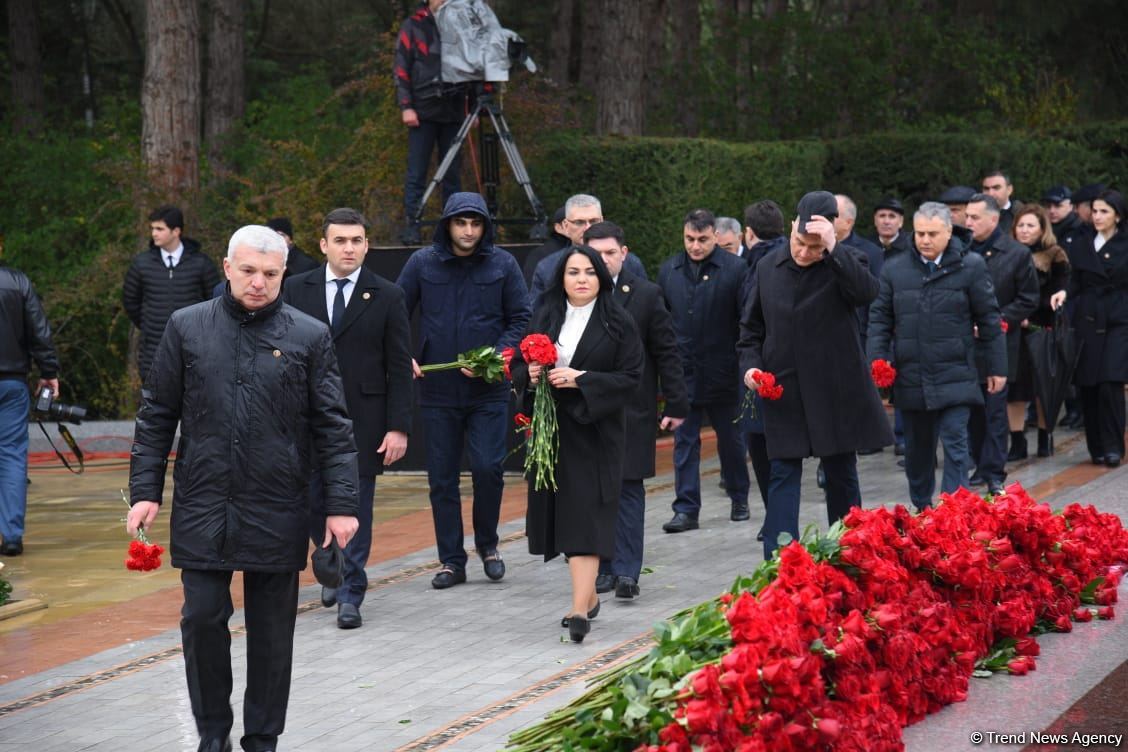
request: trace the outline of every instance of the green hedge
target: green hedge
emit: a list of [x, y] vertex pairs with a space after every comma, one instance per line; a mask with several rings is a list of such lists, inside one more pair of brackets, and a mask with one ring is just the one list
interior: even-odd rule
[[589, 192], [601, 199], [605, 216], [625, 226], [629, 244], [653, 271], [664, 258], [681, 249], [681, 219], [692, 208], [705, 207], [716, 213], [741, 218], [744, 205], [764, 197], [778, 201], [789, 217], [802, 193], [821, 188], [850, 195], [859, 205], [858, 229], [867, 233], [872, 227], [872, 206], [885, 195], [896, 195], [911, 208], [956, 184], [977, 186], [984, 171], [998, 166], [1010, 172], [1019, 199], [1038, 200], [1045, 187], [1062, 183], [1075, 187], [1092, 181], [1124, 186], [1128, 170], [1128, 121], [1066, 129], [1046, 135], [1027, 134], [987, 135], [960, 133], [882, 133], [825, 142], [784, 142], [734, 143], [689, 139], [622, 139], [559, 135], [530, 169], [535, 186], [550, 212], [573, 193]]
[[574, 193], [591, 193], [601, 200], [604, 216], [624, 226], [628, 244], [653, 271], [663, 259], [682, 249], [683, 217], [694, 208], [705, 207], [718, 214], [742, 218], [744, 206], [753, 200], [770, 197], [789, 207], [812, 185], [819, 185], [827, 153], [825, 145], [815, 142], [757, 143], [731, 143], [709, 140], [673, 139], [562, 138], [547, 148], [542, 160], [531, 168], [531, 175], [550, 213]]

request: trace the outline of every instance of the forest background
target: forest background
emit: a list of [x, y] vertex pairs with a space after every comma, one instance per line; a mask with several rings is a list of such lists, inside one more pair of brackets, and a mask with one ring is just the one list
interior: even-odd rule
[[[1128, 169], [1128, 4], [1114, 0], [1018, 3], [990, 0], [491, 0], [501, 23], [523, 35], [540, 72], [516, 71], [501, 100], [534, 184], [549, 213], [573, 192], [590, 192], [602, 198], [605, 215], [625, 225], [630, 246], [652, 268], [680, 248], [681, 217], [697, 205], [739, 218], [746, 203], [770, 196], [788, 210], [803, 191], [820, 188], [849, 193], [860, 203], [859, 228], [867, 231], [872, 203], [890, 193], [916, 205], [951, 184], [976, 184], [983, 170], [1001, 166], [1013, 175], [1017, 197], [1036, 200], [1051, 183], [1123, 185]], [[402, 184], [406, 146], [390, 75], [396, 29], [418, 3], [405, 0], [9, 0], [1, 23], [0, 261], [27, 271], [45, 301], [63, 368], [64, 400], [90, 406], [93, 417], [129, 416], [136, 400], [137, 373], [130, 366], [130, 324], [120, 306], [120, 286], [130, 258], [148, 244], [146, 213], [160, 203], [176, 203], [187, 210], [187, 231], [218, 261], [233, 228], [280, 214], [292, 217], [298, 245], [316, 253], [320, 217], [335, 205], [357, 206], [371, 219], [373, 245], [392, 243], [402, 223]], [[502, 193], [502, 213], [527, 213], [523, 194], [509, 178]], [[465, 160], [464, 187], [476, 188], [472, 160]], [[524, 241], [521, 229], [503, 239]]]

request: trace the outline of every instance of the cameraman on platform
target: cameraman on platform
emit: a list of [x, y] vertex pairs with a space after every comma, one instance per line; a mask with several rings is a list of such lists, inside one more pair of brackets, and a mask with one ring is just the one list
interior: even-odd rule
[[[444, 87], [442, 81], [441, 45], [438, 28], [434, 15], [446, 0], [422, 0], [417, 10], [403, 22], [397, 40], [394, 67], [397, 101], [402, 111], [402, 120], [408, 129], [408, 152], [404, 191], [405, 227], [399, 238], [404, 245], [418, 245], [421, 241], [419, 225], [414, 221], [426, 186], [427, 172], [436, 144], [440, 161], [456, 137], [466, 113], [466, 99], [464, 86]], [[456, 155], [442, 181], [443, 205], [451, 195], [460, 191], [460, 155]]]
[[28, 421], [30, 398], [26, 382], [31, 360], [35, 360], [40, 373], [37, 392], [48, 386], [56, 398], [59, 393], [58, 364], [46, 315], [34, 288], [25, 274], [13, 268], [0, 266], [0, 534], [4, 540], [0, 547], [0, 555], [13, 556], [22, 554], [25, 512], [27, 499]]

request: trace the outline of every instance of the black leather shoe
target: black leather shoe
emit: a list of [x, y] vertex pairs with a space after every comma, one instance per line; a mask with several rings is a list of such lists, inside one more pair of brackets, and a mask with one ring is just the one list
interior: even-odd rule
[[905, 447], [904, 443], [898, 443], [894, 445], [894, 452], [895, 456], [904, 456], [905, 452]]
[[1028, 448], [1026, 438], [1024, 432], [1019, 431], [1015, 431], [1010, 433], [1011, 439], [1010, 448], [1006, 458], [1006, 462], [1014, 462], [1028, 458]]
[[698, 520], [684, 513], [679, 512], [674, 514], [670, 521], [663, 525], [663, 530], [667, 533], [678, 533], [698, 529], [699, 525]]
[[731, 521], [745, 521], [750, 519], [750, 510], [747, 501], [733, 501], [731, 505], [730, 518]]
[[977, 473], [970, 476], [968, 483], [969, 487], [977, 487], [982, 486], [987, 484], [987, 480]]
[[816, 474], [816, 481], [818, 488], [825, 489], [827, 481], [824, 467], [821, 461], [820, 461], [817, 467]]
[[446, 589], [458, 584], [466, 583], [466, 574], [464, 569], [457, 568], [447, 565], [445, 565], [432, 579], [431, 584], [434, 589]]
[[596, 579], [596, 592], [600, 594], [611, 592], [615, 587], [615, 576], [610, 574], [599, 574]]
[[761, 527], [757, 534], [756, 539], [757, 542], [763, 542], [764, 538], [764, 529], [765, 528]]
[[590, 631], [590, 623], [587, 618], [579, 616], [570, 616], [568, 628], [570, 638], [573, 642], [582, 643], [585, 637]]
[[622, 576], [617, 579], [615, 590], [615, 597], [622, 599], [632, 599], [640, 595], [640, 589], [636, 580], [630, 577]]
[[362, 625], [362, 618], [356, 605], [348, 603], [339, 603], [338, 610], [337, 624], [339, 629], [355, 629]]
[[[590, 621], [597, 617], [601, 609], [601, 601], [597, 600], [596, 605], [591, 608], [587, 613], [587, 619]], [[570, 617], [566, 616], [561, 619], [561, 627], [567, 629], [569, 626]]]
[[1122, 458], [1120, 454], [1110, 453], [1104, 457], [1104, 464], [1109, 467], [1117, 467], [1121, 464]]
[[337, 604], [337, 592], [335, 588], [322, 587], [321, 591], [320, 600], [323, 607], [329, 608]]
[[487, 577], [493, 581], [499, 581], [504, 577], [506, 570], [504, 562], [495, 548], [486, 552], [482, 557], [484, 571]]
[[904, 457], [898, 459], [896, 464], [900, 468], [905, 468], [906, 465]]
[[15, 539], [11, 540], [5, 540], [1, 546], [0, 544], [0, 555], [9, 556], [17, 556], [22, 554], [24, 550], [22, 539]]
[[1054, 455], [1054, 447], [1053, 434], [1043, 429], [1038, 429], [1038, 435], [1037, 456], [1042, 458]]
[[201, 739], [197, 752], [232, 752], [232, 745], [230, 740], [212, 739]]

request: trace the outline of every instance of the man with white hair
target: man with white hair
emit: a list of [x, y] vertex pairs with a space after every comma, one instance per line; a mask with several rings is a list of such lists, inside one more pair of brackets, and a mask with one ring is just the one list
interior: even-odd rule
[[289, 693], [299, 573], [306, 566], [310, 515], [307, 486], [314, 470], [321, 472], [326, 512], [323, 547], [333, 540], [343, 549], [357, 529], [357, 456], [330, 330], [324, 324], [283, 303], [279, 296], [288, 251], [285, 241], [267, 226], [241, 227], [231, 238], [223, 268], [230, 284], [223, 296], [173, 312], [145, 380], [131, 454], [129, 533], [151, 528], [161, 506], [168, 455], [179, 423], [170, 541], [172, 567], [180, 568], [184, 597], [181, 627], [189, 695], [203, 752], [232, 750], [229, 734], [233, 724], [229, 618], [233, 611], [230, 590], [233, 571], [242, 571], [248, 651], [242, 748], [252, 752], [275, 749], [284, 725]]
[[739, 221], [731, 217], [717, 217], [715, 222], [716, 244], [723, 250], [742, 259], [745, 254], [745, 249], [742, 243], [742, 228]]

